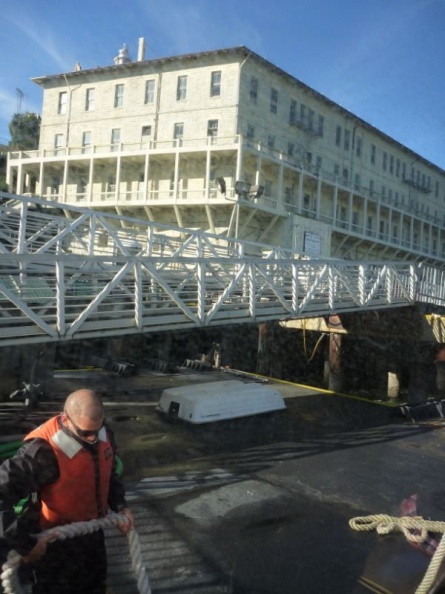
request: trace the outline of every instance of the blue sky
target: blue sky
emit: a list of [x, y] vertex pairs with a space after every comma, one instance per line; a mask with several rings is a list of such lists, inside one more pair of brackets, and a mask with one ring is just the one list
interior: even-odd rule
[[[18, 109], [40, 113], [42, 96], [41, 88], [29, 80], [33, 77], [72, 71], [77, 61], [84, 69], [110, 65], [124, 42], [129, 48], [131, 57], [136, 58], [138, 37], [146, 38], [146, 59], [244, 45], [434, 163], [445, 169], [445, 0], [126, 0], [83, 0], [69, 1], [2, 0], [0, 4], [2, 61], [0, 72], [0, 143], [9, 141], [8, 123]], [[17, 88], [24, 94], [20, 100]]]

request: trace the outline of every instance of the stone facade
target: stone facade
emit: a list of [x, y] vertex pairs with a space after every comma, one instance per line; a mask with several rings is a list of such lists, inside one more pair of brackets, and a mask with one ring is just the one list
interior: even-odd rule
[[[137, 61], [33, 79], [44, 89], [40, 150], [11, 153], [7, 169], [11, 192], [30, 193], [61, 202], [108, 210], [121, 214], [243, 238], [255, 242], [279, 245], [310, 256], [356, 259], [414, 259], [441, 264], [445, 258], [445, 172], [411, 150], [244, 47], [158, 59]], [[246, 190], [237, 190], [236, 182], [244, 182]], [[220, 179], [225, 181], [225, 192], [221, 191]]]

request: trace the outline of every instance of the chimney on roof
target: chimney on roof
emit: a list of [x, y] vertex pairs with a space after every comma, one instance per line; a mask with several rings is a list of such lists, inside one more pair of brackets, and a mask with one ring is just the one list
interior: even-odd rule
[[138, 41], [138, 48], [137, 61], [144, 61], [145, 59], [145, 51], [146, 47], [145, 40], [142, 36]]
[[114, 59], [114, 64], [117, 65], [123, 64], [131, 62], [129, 55], [128, 49], [126, 44], [124, 44], [122, 48], [119, 50], [118, 54]]

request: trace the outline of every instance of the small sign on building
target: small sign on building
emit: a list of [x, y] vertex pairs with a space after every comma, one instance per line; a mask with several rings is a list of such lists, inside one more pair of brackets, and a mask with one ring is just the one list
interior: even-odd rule
[[321, 236], [317, 234], [311, 232], [305, 231], [304, 234], [304, 239], [303, 250], [305, 255], [312, 256], [317, 257], [315, 256], [320, 256], [321, 252]]

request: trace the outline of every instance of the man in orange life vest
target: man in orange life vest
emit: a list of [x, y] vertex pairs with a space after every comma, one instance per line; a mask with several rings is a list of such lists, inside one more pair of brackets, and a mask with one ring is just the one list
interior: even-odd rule
[[[56, 536], [36, 539], [32, 534], [45, 529], [79, 521], [91, 520], [106, 516], [108, 507], [126, 517], [121, 529], [124, 533], [134, 527], [134, 518], [125, 501], [125, 490], [114, 470], [116, 448], [111, 430], [104, 425], [104, 409], [101, 400], [92, 390], [82, 389], [67, 396], [63, 413], [50, 419], [25, 437], [25, 443], [15, 456], [0, 465], [0, 536], [23, 557], [27, 567], [32, 570], [33, 594], [105, 594], [107, 567], [103, 530], [59, 541]], [[33, 503], [22, 517], [16, 517], [13, 508], [19, 499], [32, 495]]]

